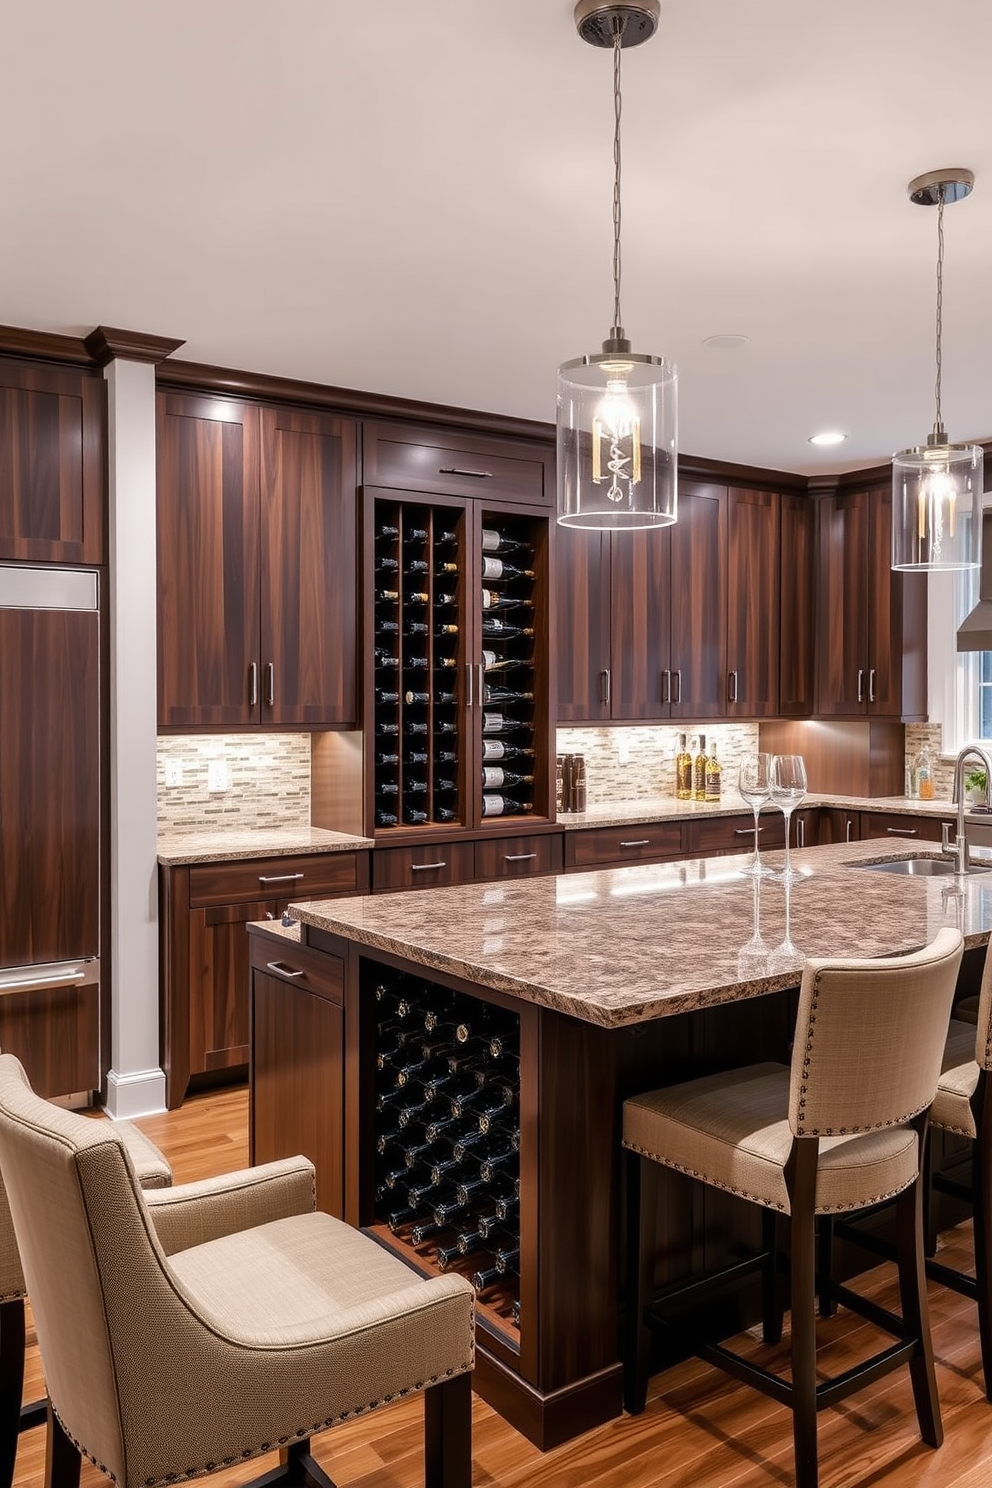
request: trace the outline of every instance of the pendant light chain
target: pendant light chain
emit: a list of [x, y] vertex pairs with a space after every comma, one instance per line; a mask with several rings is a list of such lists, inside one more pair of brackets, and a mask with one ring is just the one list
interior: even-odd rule
[[935, 434], [943, 436], [941, 401], [942, 357], [942, 279], [944, 248], [943, 218], [945, 199], [945, 189], [943, 185], [939, 186], [938, 204], [938, 247], [936, 285], [936, 365], [935, 388]]
[[622, 336], [622, 324], [620, 302], [621, 264], [621, 121], [622, 107], [621, 84], [621, 45], [625, 22], [621, 15], [614, 18], [614, 59], [613, 82], [615, 123], [614, 134], [614, 172], [613, 214], [614, 236], [613, 260], [614, 294], [613, 336]]

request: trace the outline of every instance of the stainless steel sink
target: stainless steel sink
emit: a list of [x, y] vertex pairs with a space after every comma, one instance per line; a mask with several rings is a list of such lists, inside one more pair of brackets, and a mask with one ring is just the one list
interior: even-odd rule
[[[869, 870], [890, 873], [905, 876], [950, 876], [954, 874], [955, 865], [952, 859], [933, 856], [915, 856], [854, 865]], [[966, 871], [968, 875], [985, 873], [992, 871], [992, 867], [969, 864]]]

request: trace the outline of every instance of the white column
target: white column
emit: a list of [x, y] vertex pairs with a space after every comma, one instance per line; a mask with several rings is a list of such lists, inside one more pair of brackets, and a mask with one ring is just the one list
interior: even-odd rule
[[151, 362], [114, 358], [104, 369], [108, 387], [110, 684], [110, 729], [112, 1048], [106, 1108], [113, 1117], [131, 1117], [165, 1109], [165, 1075], [159, 1064], [159, 1029], [156, 762], [157, 718], [156, 675], [156, 557], [155, 368]]

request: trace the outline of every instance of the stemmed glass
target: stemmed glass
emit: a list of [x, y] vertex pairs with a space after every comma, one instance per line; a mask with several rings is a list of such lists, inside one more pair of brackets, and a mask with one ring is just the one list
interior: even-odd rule
[[803, 757], [799, 755], [776, 755], [772, 758], [770, 776], [770, 798], [783, 812], [785, 819], [785, 851], [784, 866], [780, 878], [787, 883], [793, 882], [796, 876], [791, 868], [790, 853], [790, 829], [792, 812], [807, 793], [807, 778]]
[[741, 946], [738, 956], [738, 978], [742, 981], [754, 979], [766, 974], [768, 957], [770, 948], [761, 935], [760, 914], [761, 875], [754, 872], [752, 879], [752, 934], [749, 940]]
[[754, 854], [751, 863], [742, 870], [745, 874], [761, 875], [769, 871], [761, 864], [759, 846], [759, 815], [761, 806], [769, 799], [771, 790], [770, 769], [773, 756], [767, 753], [756, 752], [742, 755], [738, 775], [738, 790], [740, 795], [752, 808], [754, 819]]
[[805, 962], [805, 953], [793, 943], [791, 936], [790, 909], [790, 894], [793, 880], [792, 876], [783, 876], [784, 894], [784, 909], [785, 919], [783, 940], [769, 951], [767, 958], [767, 972], [778, 974], [800, 970]]

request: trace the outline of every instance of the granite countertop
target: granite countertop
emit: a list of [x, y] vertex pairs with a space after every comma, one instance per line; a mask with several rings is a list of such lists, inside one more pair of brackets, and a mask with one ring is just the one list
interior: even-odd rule
[[[800, 878], [788, 888], [773, 880], [754, 881], [740, 873], [747, 857], [736, 856], [297, 904], [291, 910], [303, 923], [608, 1028], [747, 998], [798, 983], [805, 956], [878, 956], [905, 953], [927, 944], [943, 925], [959, 926], [972, 946], [986, 942], [992, 929], [992, 871], [964, 877], [912, 877], [865, 870], [856, 865], [909, 856], [877, 840], [794, 851], [791, 858]], [[782, 852], [764, 854], [771, 867], [781, 866]], [[787, 915], [795, 954], [784, 948]], [[763, 945], [748, 944], [758, 926]], [[926, 855], [941, 856], [935, 844]]]
[[169, 866], [229, 860], [244, 860], [271, 856], [312, 854], [370, 849], [374, 845], [372, 839], [311, 827], [284, 829], [225, 829], [219, 827], [192, 832], [178, 831], [161, 833], [158, 840], [158, 863]]
[[[733, 790], [725, 791], [719, 805], [690, 801], [679, 801], [668, 796], [661, 796], [592, 805], [583, 813], [559, 813], [558, 824], [566, 831], [612, 826], [624, 826], [642, 823], [726, 816], [751, 812], [751, 807]], [[798, 809], [818, 807], [915, 815], [929, 815], [954, 820], [958, 808], [946, 800], [920, 800], [903, 796], [874, 798], [809, 792]], [[762, 810], [771, 811], [779, 809], [768, 804]]]

